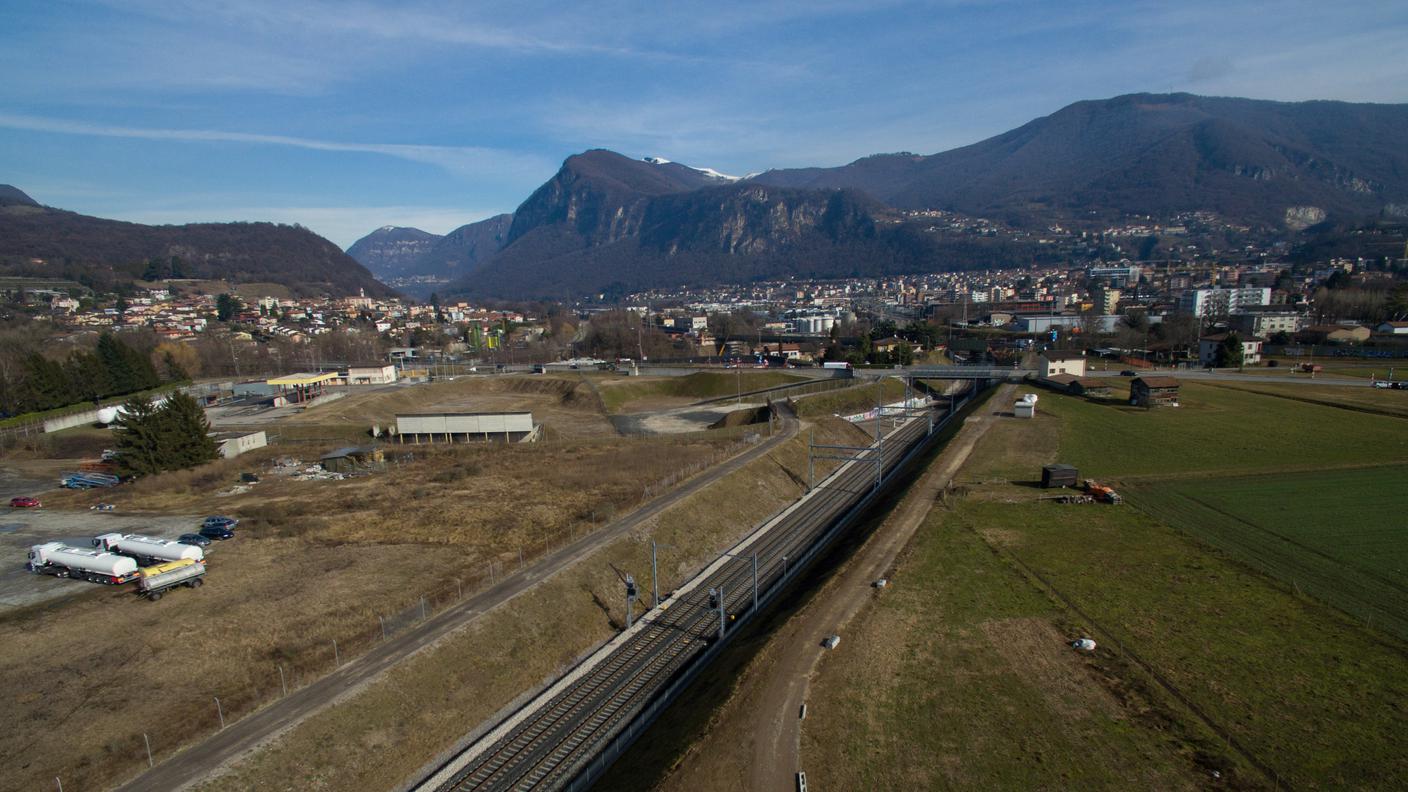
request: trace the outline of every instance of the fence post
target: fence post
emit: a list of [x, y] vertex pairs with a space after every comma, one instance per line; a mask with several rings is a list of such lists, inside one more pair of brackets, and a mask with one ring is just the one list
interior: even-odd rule
[[333, 645], [335, 657], [335, 668], [340, 667], [340, 654], [337, 643], [336, 638], [332, 640]]
[[421, 618], [423, 621], [426, 617], [426, 604], [425, 597], [421, 596], [420, 600], [420, 604]]
[[63, 792], [63, 787], [60, 779], [56, 775], [55, 779], [58, 790], [58, 792]]
[[386, 630], [385, 626], [384, 619], [381, 615], [378, 615], [381, 631], [382, 639], [385, 640], [386, 638]]
[[457, 599], [463, 599], [462, 583], [460, 579], [456, 577], [457, 589]]
[[287, 694], [287, 690], [285, 677], [284, 670], [282, 664], [278, 664], [282, 692], [285, 697]]
[[221, 730], [225, 729], [225, 722], [224, 722], [222, 706], [218, 697], [213, 697], [217, 708], [217, 714], [219, 721]]
[[149, 769], [153, 768], [154, 764], [148, 735], [144, 731], [143, 736], [149, 765]]

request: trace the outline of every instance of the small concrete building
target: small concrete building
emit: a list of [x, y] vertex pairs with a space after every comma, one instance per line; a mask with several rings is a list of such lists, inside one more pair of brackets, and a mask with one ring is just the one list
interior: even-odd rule
[[533, 423], [531, 412], [435, 412], [428, 413], [401, 414], [396, 416], [397, 433], [402, 443], [441, 442], [531, 442], [537, 439], [539, 427]]
[[1044, 379], [1058, 375], [1067, 374], [1079, 377], [1084, 376], [1086, 372], [1086, 360], [1083, 354], [1075, 352], [1064, 352], [1046, 351], [1040, 356], [1038, 377]]
[[382, 365], [350, 366], [345, 376], [346, 384], [351, 385], [372, 385], [391, 384], [396, 382], [398, 377], [396, 366], [392, 364]]
[[1130, 402], [1135, 405], [1145, 407], [1168, 406], [1178, 406], [1180, 384], [1178, 380], [1170, 377], [1155, 376], [1135, 377], [1130, 384]]
[[214, 434], [220, 456], [224, 458], [233, 458], [246, 452], [267, 446], [267, 437], [264, 429], [250, 433], [238, 432], [220, 433]]

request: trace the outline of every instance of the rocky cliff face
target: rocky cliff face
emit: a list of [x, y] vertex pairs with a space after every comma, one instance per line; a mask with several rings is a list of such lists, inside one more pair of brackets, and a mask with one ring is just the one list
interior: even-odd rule
[[430, 250], [441, 237], [415, 228], [406, 227], [384, 226], [360, 239], [347, 249], [347, 253], [370, 270], [378, 279], [389, 282], [411, 273], [413, 263]]
[[450, 292], [519, 297], [559, 297], [670, 284], [746, 279], [783, 268], [790, 272], [835, 273], [876, 252], [882, 267], [896, 261], [895, 238], [879, 234], [875, 217], [884, 207], [857, 192], [842, 190], [805, 190], [748, 183], [670, 163], [642, 162], [597, 150], [568, 159], [561, 170], [516, 211], [506, 247], [490, 261], [446, 289]]

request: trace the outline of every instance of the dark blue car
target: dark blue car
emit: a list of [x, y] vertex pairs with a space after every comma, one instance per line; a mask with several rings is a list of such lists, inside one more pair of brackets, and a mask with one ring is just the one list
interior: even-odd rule
[[210, 539], [224, 540], [234, 538], [233, 528], [238, 522], [235, 518], [224, 516], [209, 516], [204, 519], [199, 534]]

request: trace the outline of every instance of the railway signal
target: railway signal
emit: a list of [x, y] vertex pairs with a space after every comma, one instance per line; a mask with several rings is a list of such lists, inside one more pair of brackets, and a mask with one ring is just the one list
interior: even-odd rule
[[627, 574], [625, 579], [626, 597], [626, 609], [625, 626], [628, 631], [631, 628], [634, 602], [637, 596], [637, 592], [636, 583], [632, 575]]

